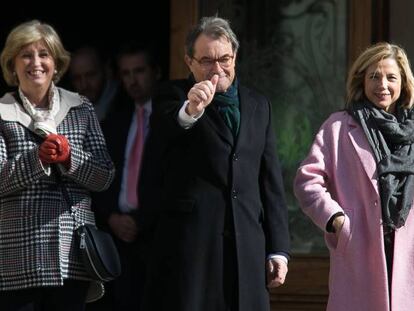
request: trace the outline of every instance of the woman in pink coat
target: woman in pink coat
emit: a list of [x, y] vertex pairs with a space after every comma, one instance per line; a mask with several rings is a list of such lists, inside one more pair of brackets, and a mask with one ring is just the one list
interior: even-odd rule
[[324, 122], [315, 138], [309, 154], [298, 169], [295, 181], [295, 193], [303, 210], [325, 233], [325, 240], [330, 253], [330, 269], [328, 310], [395, 311], [414, 310], [414, 213], [412, 209], [414, 193], [414, 112], [412, 108], [414, 99], [414, 79], [405, 51], [398, 46], [386, 43], [379, 43], [370, 47], [359, 56], [351, 67], [347, 81], [347, 101], [345, 110], [334, 113]]

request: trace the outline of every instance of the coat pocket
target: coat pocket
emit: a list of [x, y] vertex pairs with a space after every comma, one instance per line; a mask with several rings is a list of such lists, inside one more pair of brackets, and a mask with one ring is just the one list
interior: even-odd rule
[[336, 250], [338, 252], [344, 252], [352, 234], [353, 221], [353, 217], [352, 211], [346, 211], [344, 224], [339, 234], [338, 242]]
[[346, 211], [344, 223], [337, 239], [335, 235], [331, 233], [325, 233], [325, 238], [326, 244], [328, 248], [331, 252], [342, 253], [344, 252], [348, 243], [351, 238], [352, 234], [353, 220], [353, 212], [351, 211]]

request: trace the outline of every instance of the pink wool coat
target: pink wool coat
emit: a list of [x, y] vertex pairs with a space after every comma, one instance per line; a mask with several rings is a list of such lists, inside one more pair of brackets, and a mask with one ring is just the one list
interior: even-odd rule
[[[378, 189], [375, 159], [361, 126], [345, 111], [334, 113], [324, 122], [314, 141], [309, 154], [298, 169], [294, 185], [295, 194], [305, 214], [309, 216], [315, 224], [325, 232], [325, 240], [330, 253], [330, 269], [329, 286], [330, 292], [327, 310], [344, 311], [410, 311], [414, 310], [414, 213], [411, 209], [405, 225], [395, 232], [395, 242], [391, 296], [389, 298], [388, 289], [380, 200]], [[326, 225], [331, 216], [338, 212], [344, 212], [345, 221], [338, 240], [333, 233], [326, 233]], [[388, 304], [391, 298], [391, 310]]]

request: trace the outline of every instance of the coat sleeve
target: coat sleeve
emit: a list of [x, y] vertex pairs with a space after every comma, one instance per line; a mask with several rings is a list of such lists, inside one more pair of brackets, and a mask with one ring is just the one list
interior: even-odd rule
[[297, 171], [294, 183], [294, 192], [304, 213], [322, 230], [326, 232], [326, 226], [330, 218], [335, 214], [339, 212], [345, 212], [334, 199], [330, 191], [334, 185], [330, 185], [335, 169], [335, 155], [337, 152], [338, 137], [334, 137], [332, 123], [328, 120], [322, 126], [315, 138], [308, 155], [301, 164]]
[[275, 133], [272, 124], [271, 104], [267, 102], [269, 114], [268, 115], [268, 125], [266, 133], [266, 139], [264, 151], [262, 157], [260, 171], [260, 182], [261, 198], [264, 210], [264, 222], [263, 224], [266, 237], [266, 251], [267, 255], [282, 252], [288, 254], [290, 253], [290, 241], [288, 223], [288, 214], [282, 177], [282, 171], [277, 154]]
[[178, 121], [178, 113], [187, 98], [186, 90], [184, 88], [183, 81], [176, 81], [178, 85], [171, 82], [166, 83], [159, 87], [155, 93], [153, 99], [153, 111], [150, 118], [150, 128], [157, 139], [161, 139], [165, 142], [173, 144], [175, 141], [187, 133], [189, 131], [181, 127]]
[[45, 168], [42, 166], [38, 156], [38, 149], [35, 145], [26, 151], [13, 155], [9, 155], [7, 147], [6, 140], [3, 130], [0, 130], [0, 137], [0, 196], [4, 196], [25, 188], [41, 178], [47, 175]]
[[139, 228], [144, 236], [144, 239], [150, 240], [152, 236], [153, 231], [157, 224], [161, 208], [162, 199], [160, 195], [164, 186], [163, 181], [165, 162], [165, 154], [170, 147], [178, 143], [178, 141], [190, 132], [180, 126], [177, 119], [179, 110], [186, 99], [186, 84], [185, 80], [179, 80], [174, 83], [170, 81], [159, 86], [152, 99], [152, 113], [150, 119], [150, 129], [145, 144], [138, 187], [139, 209], [135, 215]]
[[[86, 119], [88, 123], [88, 129], [83, 142], [82, 146], [71, 146], [71, 160], [70, 169], [61, 173], [65, 176], [77, 183], [92, 191], [103, 191], [107, 189], [113, 180], [115, 172], [114, 166], [108, 153], [104, 137], [99, 123], [92, 106], [88, 104]], [[79, 117], [83, 119], [84, 115]]]

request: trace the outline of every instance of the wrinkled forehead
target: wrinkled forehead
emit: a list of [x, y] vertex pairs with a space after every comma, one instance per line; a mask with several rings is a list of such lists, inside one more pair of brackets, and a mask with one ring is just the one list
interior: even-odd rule
[[231, 42], [227, 37], [223, 36], [218, 37], [214, 36], [210, 36], [205, 34], [201, 34], [195, 42], [194, 47], [194, 55], [200, 56], [204, 56], [204, 54], [218, 53], [225, 54], [233, 54], [233, 48]]

